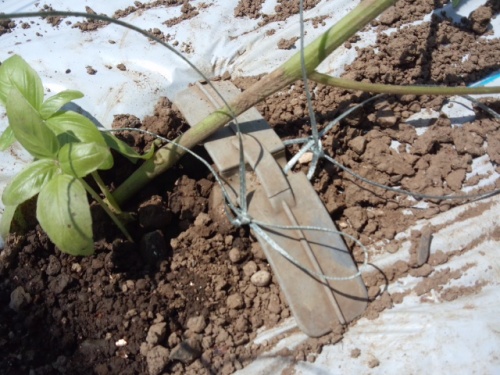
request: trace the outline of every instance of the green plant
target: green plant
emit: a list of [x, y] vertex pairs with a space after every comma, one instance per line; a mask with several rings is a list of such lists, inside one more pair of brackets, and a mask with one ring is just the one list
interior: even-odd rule
[[[6, 107], [9, 126], [0, 138], [0, 147], [4, 149], [16, 140], [36, 159], [16, 176], [5, 189], [2, 198], [5, 208], [0, 227], [0, 234], [6, 235], [9, 231], [18, 206], [39, 194], [37, 200], [36, 218], [49, 237], [62, 251], [75, 255], [88, 255], [93, 253], [92, 219], [87, 194], [91, 195], [103, 207], [127, 238], [131, 239], [124, 226], [117, 217], [121, 211], [98, 174], [98, 170], [105, 170], [113, 167], [113, 159], [110, 149], [114, 149], [131, 159], [142, 158], [134, 150], [108, 133], [101, 133], [91, 121], [82, 115], [75, 112], [62, 109], [68, 103], [83, 96], [82, 92], [70, 90], [64, 91], [44, 100], [44, 92], [40, 76], [20, 57], [15, 55], [4, 61], [0, 68], [0, 103]], [[107, 202], [104, 201], [84, 179], [88, 175], [92, 176], [101, 190]]]

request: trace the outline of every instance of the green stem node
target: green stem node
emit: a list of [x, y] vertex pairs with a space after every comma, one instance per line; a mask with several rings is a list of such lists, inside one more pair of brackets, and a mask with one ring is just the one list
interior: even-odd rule
[[85, 188], [88, 193], [97, 201], [119, 229], [130, 242], [134, 242], [131, 236], [126, 229], [122, 223], [118, 218], [101, 198], [92, 188], [91, 186], [87, 184], [82, 178], [79, 179]]

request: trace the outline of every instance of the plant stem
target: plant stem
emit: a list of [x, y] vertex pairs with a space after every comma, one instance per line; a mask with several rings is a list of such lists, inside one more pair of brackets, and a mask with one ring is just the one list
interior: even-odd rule
[[[274, 71], [264, 77], [242, 93], [227, 106], [218, 109], [175, 140], [175, 142], [187, 148], [191, 148], [225, 125], [228, 121], [232, 119], [232, 115], [237, 116], [267, 97], [301, 78], [300, 51]], [[307, 72], [311, 72], [332, 52], [386, 9], [394, 4], [397, 0], [364, 0], [349, 13], [304, 49]], [[119, 205], [137, 192], [151, 180], [167, 170], [172, 166], [184, 155], [185, 151], [171, 144], [157, 150], [154, 157], [148, 160], [121, 185], [112, 194]]]
[[130, 242], [134, 242], [132, 238], [122, 223], [118, 218], [101, 198], [92, 188], [92, 187], [85, 182], [81, 177], [79, 180], [83, 185], [88, 193], [97, 201], [112, 220], [115, 224]]
[[119, 206], [112, 195], [107, 187], [104, 183], [97, 171], [95, 171], [91, 173], [91, 174], [98, 186], [100, 190], [103, 194], [107, 203], [114, 212], [118, 214], [122, 214], [121, 208]]
[[376, 84], [364, 82], [360, 82], [334, 77], [315, 71], [309, 74], [308, 78], [316, 82], [336, 87], [353, 90], [357, 90], [374, 93], [382, 93], [398, 95], [414, 94], [415, 95], [464, 95], [487, 94], [495, 94], [500, 93], [500, 87], [452, 87], [430, 86], [404, 86], [380, 84]]

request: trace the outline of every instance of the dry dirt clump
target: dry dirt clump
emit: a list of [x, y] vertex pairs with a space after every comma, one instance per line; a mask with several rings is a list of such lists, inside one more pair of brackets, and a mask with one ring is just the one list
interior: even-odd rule
[[[278, 0], [278, 3], [275, 7], [275, 14], [266, 14], [261, 11], [264, 0], [240, 0], [234, 11], [235, 17], [248, 17], [254, 19], [261, 17], [264, 19], [260, 23], [260, 27], [271, 22], [277, 22], [285, 20], [291, 16], [299, 13], [299, 0], [288, 1]], [[329, 16], [319, 16], [312, 19], [314, 28], [320, 24], [324, 25], [324, 20]], [[304, 3], [304, 10], [309, 10], [320, 2], [317, 0], [312, 0], [310, 1], [306, 0]]]
[[383, 13], [378, 19], [372, 22], [372, 26], [381, 26], [381, 30], [384, 30], [389, 27], [397, 27], [420, 19], [434, 10], [443, 6], [448, 1], [436, 0], [423, 0], [419, 1], [409, 0], [405, 0], [397, 2]]
[[[431, 22], [415, 26], [404, 27], [404, 32], [387, 35], [383, 33], [379, 34], [378, 41], [380, 48], [376, 50], [369, 48], [359, 50], [359, 58], [347, 70], [347, 76], [357, 80], [368, 79], [372, 82], [406, 84], [426, 83], [428, 84], [465, 85], [476, 81], [498, 68], [498, 60], [500, 56], [499, 43], [498, 39], [483, 39], [460, 28], [447, 21], [434, 17]], [[370, 69], [359, 69], [366, 66], [369, 61]], [[472, 50], [468, 48], [474, 45]]]
[[[138, 1], [134, 2], [134, 5], [126, 8], [115, 11], [112, 17], [118, 19], [126, 17], [134, 12], [162, 7], [181, 6], [181, 16], [170, 19], [164, 22], [169, 27], [177, 24], [183, 21], [194, 17], [198, 14], [198, 10], [187, 1], [183, 0], [160, 0], [147, 3], [142, 3]], [[110, 23], [98, 20], [90, 20], [76, 23], [73, 27], [77, 27], [84, 31], [94, 31]], [[86, 6], [86, 12], [90, 14], [97, 14], [90, 8]], [[207, 6], [202, 4], [201, 4], [200, 8]]]
[[[299, 0], [291, 0], [293, 1], [285, 0], [278, 0], [278, 3], [275, 8], [275, 14], [267, 15], [269, 14], [262, 14], [263, 20], [258, 24], [261, 26], [265, 25], [271, 22], [276, 22], [283, 21], [294, 15], [299, 14]], [[319, 0], [304, 0], [303, 5], [305, 10], [311, 9], [319, 3]]]
[[256, 0], [252, 1], [244, 0], [240, 0], [237, 5], [234, 11], [234, 17], [247, 17], [255, 19], [261, 17], [261, 10], [264, 0]]
[[[65, 17], [59, 16], [49, 16], [47, 17], [42, 17], [47, 20], [46, 21], [54, 27], [59, 26], [62, 21]], [[47, 12], [54, 11], [54, 9], [50, 6], [46, 4], [40, 9], [40, 12]]]
[[[75, 23], [72, 27], [74, 28], [78, 28], [83, 32], [90, 31], [94, 31], [105, 26], [109, 24], [109, 22], [95, 19], [90, 19], [90, 18], [85, 21]], [[89, 14], [96, 15], [97, 13], [91, 8], [87, 6], [85, 8], [86, 13]], [[105, 14], [101, 14], [102, 16], [106, 16]]]
[[162, 7], [180, 6], [186, 3], [186, 0], [155, 0], [147, 3], [143, 3], [139, 1], [135, 1], [133, 6], [130, 6], [124, 9], [117, 10], [112, 17], [116, 18], [123, 18], [137, 11], [157, 8]]
[[[165, 34], [158, 28], [152, 28], [154, 29], [149, 29], [148, 32], [149, 34], [164, 42], [169, 42], [172, 40], [173, 36], [169, 33]], [[179, 44], [178, 41], [173, 40], [172, 44], [173, 46], [177, 46]], [[151, 39], [151, 43], [153, 44], [157, 43], [152, 40]]]
[[179, 23], [185, 20], [191, 19], [192, 18], [198, 15], [199, 13], [196, 8], [187, 2], [184, 2], [181, 8], [181, 11], [182, 15], [178, 17], [173, 18], [166, 21], [164, 23], [166, 26], [170, 27]]
[[470, 27], [475, 33], [480, 35], [485, 33], [488, 30], [491, 19], [493, 15], [493, 10], [489, 7], [485, 6], [481, 6], [475, 10], [469, 15], [468, 20]]
[[300, 38], [296, 37], [292, 37], [294, 38], [286, 39], [282, 38], [278, 43], [277, 47], [280, 49], [289, 50], [295, 48], [295, 45], [296, 41]]
[[0, 36], [4, 34], [9, 33], [16, 27], [16, 22], [10, 19], [3, 19], [1, 20], [0, 21]]
[[[168, 98], [162, 96], [155, 106], [153, 114], [145, 117], [142, 121], [136, 117], [131, 115], [116, 115], [112, 126], [114, 129], [125, 128], [138, 128], [143, 127], [152, 133], [170, 139], [174, 139], [189, 128], [187, 124], [181, 117], [180, 113], [172, 107], [172, 104]], [[124, 141], [137, 150], [149, 149], [155, 139], [154, 135], [142, 134], [131, 131], [124, 131], [119, 134]]]
[[[234, 11], [234, 15], [237, 17], [247, 17], [255, 19], [262, 17], [262, 21], [258, 25], [263, 26], [271, 22], [276, 22], [283, 21], [290, 17], [299, 13], [299, 0], [278, 0], [274, 10], [275, 10], [275, 14], [266, 14], [261, 11], [264, 0], [240, 0]], [[319, 0], [304, 0], [304, 10], [308, 10], [311, 9], [319, 3]], [[327, 17], [319, 17], [314, 21], [316, 25], [321, 22]]]

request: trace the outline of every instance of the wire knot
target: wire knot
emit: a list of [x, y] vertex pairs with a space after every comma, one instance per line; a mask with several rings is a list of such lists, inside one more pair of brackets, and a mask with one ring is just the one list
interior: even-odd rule
[[252, 222], [252, 218], [250, 217], [246, 211], [245, 211], [242, 210], [237, 213], [237, 217], [232, 220], [232, 224], [237, 227], [241, 227], [241, 226], [250, 224]]

